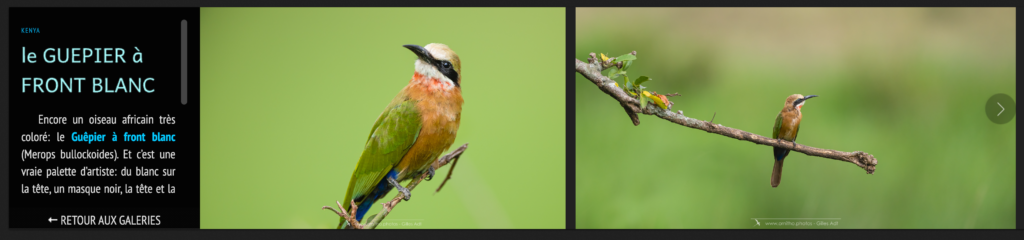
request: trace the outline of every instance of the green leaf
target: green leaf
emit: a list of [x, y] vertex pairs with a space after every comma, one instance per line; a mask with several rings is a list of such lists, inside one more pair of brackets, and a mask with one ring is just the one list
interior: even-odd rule
[[614, 79], [615, 78], [615, 74], [619, 72], [619, 69], [614, 67], [608, 72], [608, 76], [610, 79]]
[[615, 62], [628, 61], [637, 59], [636, 58], [636, 56], [628, 53], [626, 54], [624, 54], [616, 58]]
[[615, 74], [615, 75], [611, 77], [612, 79], [616, 78], [620, 76], [626, 76], [626, 72], [624, 71], [620, 71]]
[[630, 60], [625, 62], [623, 67], [622, 70], [624, 71], [628, 70], [628, 68], [632, 65], [630, 64], [634, 61]]
[[640, 84], [645, 83], [643, 82], [653, 80], [646, 76], [640, 76], [640, 77], [636, 79], [635, 84], [639, 85]]
[[624, 76], [625, 80], [625, 84], [624, 85], [627, 91], [633, 91], [633, 86], [630, 82], [628, 76]]
[[647, 102], [647, 97], [643, 96], [643, 94], [640, 94], [639, 98], [640, 102], [641, 108], [642, 109], [646, 107], [648, 100]]

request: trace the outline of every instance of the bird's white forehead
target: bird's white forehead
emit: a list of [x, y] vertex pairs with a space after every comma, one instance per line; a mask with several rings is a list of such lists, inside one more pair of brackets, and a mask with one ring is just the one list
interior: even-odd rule
[[447, 45], [439, 43], [433, 43], [429, 44], [424, 47], [431, 55], [433, 57], [436, 59], [443, 60], [448, 60], [450, 59], [448, 47]]

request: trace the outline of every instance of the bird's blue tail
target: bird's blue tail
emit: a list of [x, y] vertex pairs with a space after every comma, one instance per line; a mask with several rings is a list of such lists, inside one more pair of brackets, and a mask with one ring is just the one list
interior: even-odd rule
[[775, 147], [773, 147], [774, 159], [777, 161], [785, 159], [785, 157], [787, 157], [791, 150], [783, 148]]
[[392, 169], [378, 184], [373, 191], [364, 198], [363, 202], [359, 203], [358, 208], [356, 214], [356, 220], [360, 222], [364, 216], [376, 201], [383, 197], [387, 195], [393, 187], [389, 183], [387, 180], [388, 177], [397, 179], [398, 172]]

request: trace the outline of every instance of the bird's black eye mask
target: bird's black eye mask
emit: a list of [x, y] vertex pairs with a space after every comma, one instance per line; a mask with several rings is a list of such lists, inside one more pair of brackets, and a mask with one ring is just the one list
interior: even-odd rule
[[442, 74], [450, 79], [454, 83], [456, 87], [461, 87], [458, 80], [459, 75], [457, 71], [453, 67], [450, 61], [444, 60], [434, 60], [433, 64]]
[[793, 107], [795, 108], [805, 101], [806, 100], [810, 98], [817, 97], [817, 95], [810, 95], [803, 98], [799, 99], [798, 98], [795, 102], [794, 100]]

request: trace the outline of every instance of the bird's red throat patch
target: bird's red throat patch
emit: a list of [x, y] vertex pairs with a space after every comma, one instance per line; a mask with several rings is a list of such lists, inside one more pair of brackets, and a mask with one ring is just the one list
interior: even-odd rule
[[446, 92], [454, 87], [454, 85], [452, 82], [436, 78], [430, 78], [416, 71], [414, 74], [413, 81], [424, 87], [432, 92]]

